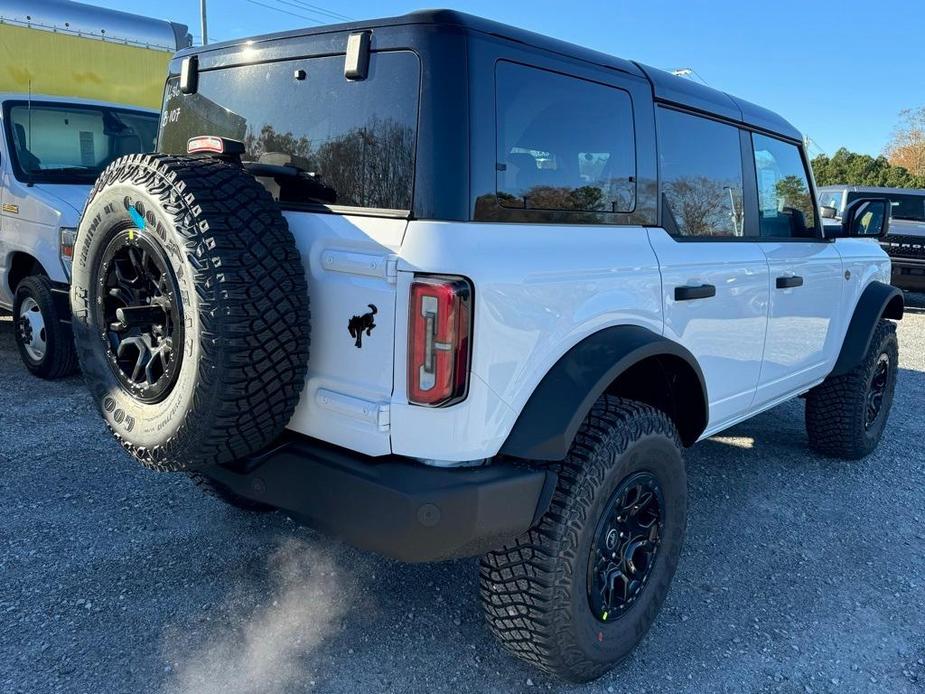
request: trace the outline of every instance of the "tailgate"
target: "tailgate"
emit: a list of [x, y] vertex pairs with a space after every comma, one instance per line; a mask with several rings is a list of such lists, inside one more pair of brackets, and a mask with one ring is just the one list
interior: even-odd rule
[[287, 212], [286, 217], [306, 266], [311, 304], [311, 344], [307, 379], [300, 403], [289, 425], [290, 430], [370, 455], [383, 455], [391, 452], [389, 428], [389, 403], [392, 395], [395, 333], [396, 291], [395, 254], [400, 246], [407, 222], [401, 219], [294, 212]]

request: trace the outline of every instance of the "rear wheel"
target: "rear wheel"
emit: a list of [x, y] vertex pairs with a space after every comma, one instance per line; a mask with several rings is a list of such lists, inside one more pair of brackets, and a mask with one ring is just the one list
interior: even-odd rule
[[297, 406], [307, 370], [309, 327], [307, 284], [301, 258], [284, 218], [267, 190], [241, 168], [211, 158], [132, 155], [111, 163], [97, 181], [82, 219], [75, 246], [71, 295], [75, 343], [87, 383], [109, 427], [127, 450], [148, 467], [161, 470], [193, 470], [231, 462], [261, 450], [281, 434]]
[[652, 624], [666, 596], [680, 554], [686, 522], [687, 499], [685, 474], [677, 431], [667, 415], [645, 404], [605, 396], [596, 404], [578, 434], [567, 458], [558, 467], [558, 484], [551, 505], [539, 524], [513, 543], [485, 555], [481, 563], [481, 599], [490, 630], [511, 653], [565, 679], [582, 683], [600, 676], [630, 654]]
[[29, 371], [40, 378], [51, 380], [71, 375], [77, 371], [77, 359], [70, 328], [60, 320], [67, 317], [59, 315], [54, 302], [51, 282], [45, 276], [38, 275], [25, 278], [18, 285], [15, 296], [13, 314], [16, 326], [15, 337], [21, 358]]

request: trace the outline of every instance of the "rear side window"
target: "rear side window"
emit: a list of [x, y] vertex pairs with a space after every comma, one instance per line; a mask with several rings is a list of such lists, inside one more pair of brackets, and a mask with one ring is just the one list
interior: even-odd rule
[[502, 61], [497, 64], [497, 197], [503, 208], [589, 212], [632, 212], [635, 207], [635, 141], [631, 100], [627, 92], [620, 89], [544, 70]]
[[273, 189], [282, 203], [326, 203], [342, 206], [399, 210], [411, 210], [420, 81], [420, 69], [418, 57], [410, 51], [372, 53], [366, 80], [349, 81], [344, 78], [344, 55], [339, 55], [201, 71], [197, 94], [181, 95], [175, 78], [167, 83], [158, 150], [169, 153], [185, 153], [188, 138], [200, 135], [216, 135], [245, 142], [244, 161], [295, 168], [297, 175], [276, 179], [278, 185]]
[[754, 132], [752, 136], [757, 180], [760, 233], [762, 237], [783, 238], [811, 238], [817, 236], [816, 219], [808, 176], [798, 146]]
[[696, 116], [660, 107], [657, 112], [663, 226], [672, 235], [684, 237], [744, 237], [743, 178], [740, 140], [738, 128]]

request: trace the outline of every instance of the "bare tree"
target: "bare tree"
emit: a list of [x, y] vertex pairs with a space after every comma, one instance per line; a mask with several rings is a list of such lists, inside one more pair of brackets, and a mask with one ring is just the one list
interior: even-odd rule
[[890, 164], [906, 168], [912, 174], [918, 176], [925, 176], [925, 106], [912, 109], [906, 109], [900, 112], [900, 122], [894, 130], [884, 152]]

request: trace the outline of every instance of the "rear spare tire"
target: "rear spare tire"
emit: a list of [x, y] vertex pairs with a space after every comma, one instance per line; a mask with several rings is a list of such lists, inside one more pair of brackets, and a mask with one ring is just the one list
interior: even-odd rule
[[305, 272], [292, 234], [272, 198], [258, 182], [239, 167], [212, 158], [138, 154], [120, 158], [108, 166], [95, 184], [80, 224], [74, 254], [71, 294], [74, 337], [80, 363], [90, 390], [111, 430], [124, 447], [146, 466], [161, 470], [194, 470], [250, 456], [280, 435], [294, 412], [306, 375], [309, 338], [309, 305]]

